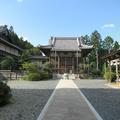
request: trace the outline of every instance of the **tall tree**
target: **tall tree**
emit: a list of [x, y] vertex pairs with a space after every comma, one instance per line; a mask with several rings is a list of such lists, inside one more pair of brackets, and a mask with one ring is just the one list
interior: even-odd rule
[[83, 43], [87, 45], [91, 45], [91, 41], [89, 36], [87, 35], [86, 35], [82, 37]]
[[100, 44], [102, 40], [101, 37], [100, 32], [99, 34], [97, 30], [96, 30], [92, 33], [91, 37], [91, 41], [95, 49], [96, 63], [96, 69], [98, 72], [99, 68], [99, 61], [98, 57], [99, 57], [98, 53], [99, 47], [100, 49], [101, 44]]
[[112, 49], [114, 41], [112, 37], [108, 36], [104, 39], [104, 43], [105, 47], [108, 51], [109, 54]]
[[9, 30], [10, 32], [14, 32], [14, 30], [13, 26], [10, 26]]
[[115, 41], [113, 46], [113, 50], [116, 50], [120, 48], [120, 46], [118, 42], [116, 41]]
[[13, 26], [10, 26], [9, 31], [9, 37], [11, 41], [12, 44], [13, 42], [13, 44], [18, 46], [23, 49], [29, 49], [33, 48], [33, 45], [29, 42], [26, 40], [25, 41], [23, 37], [20, 37], [19, 39], [18, 35], [14, 32], [14, 30]]

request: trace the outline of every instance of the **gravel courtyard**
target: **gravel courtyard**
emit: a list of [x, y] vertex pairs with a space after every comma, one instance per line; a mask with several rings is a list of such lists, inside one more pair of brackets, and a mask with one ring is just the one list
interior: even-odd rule
[[[0, 107], [0, 120], [36, 120], [43, 108], [53, 91], [57, 84], [59, 80], [50, 80], [48, 81], [33, 82], [27, 81], [11, 81], [7, 84], [11, 87], [13, 96], [12, 99], [11, 103], [3, 107]], [[104, 120], [120, 120], [120, 89], [113, 89], [105, 85], [107, 82], [103, 80], [74, 80], [75, 83], [81, 91], [86, 97], [96, 110], [103, 119]]]
[[0, 107], [0, 120], [36, 120], [44, 106], [52, 93], [58, 82], [58, 80], [51, 80], [47, 81], [34, 82], [28, 81], [11, 81], [7, 84], [11, 87], [12, 91], [12, 95], [13, 95], [11, 103], [3, 107]]
[[77, 81], [77, 79], [75, 82], [77, 86], [78, 86], [81, 91], [86, 97], [96, 110], [103, 119], [104, 120], [120, 120], [120, 89], [114, 89], [110, 88], [103, 84], [106, 84], [106, 81], [98, 80], [81, 80]]

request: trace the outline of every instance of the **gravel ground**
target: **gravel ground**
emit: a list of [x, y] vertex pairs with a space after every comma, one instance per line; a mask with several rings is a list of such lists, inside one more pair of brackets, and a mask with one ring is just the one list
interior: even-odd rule
[[49, 80], [51, 81], [32, 82], [26, 81], [12, 81], [7, 84], [11, 87], [13, 96], [10, 104], [9, 104], [5, 106], [0, 108], [0, 120], [36, 120], [44, 106], [49, 98], [58, 82], [58, 80], [52, 80], [54, 81]]
[[[104, 85], [106, 83], [103, 81], [96, 81], [98, 82], [94, 81], [75, 81], [76, 85], [79, 86], [79, 87], [82, 92], [93, 106], [99, 114], [103, 119], [104, 120], [120, 120], [120, 89], [113, 89], [109, 88]], [[91, 86], [93, 87], [90, 87]]]
[[96, 80], [98, 79], [92, 80], [88, 80], [84, 79], [86, 80], [74, 80], [75, 84], [79, 87], [77, 88], [107, 88], [109, 87], [104, 84], [107, 84], [107, 81], [103, 80]]

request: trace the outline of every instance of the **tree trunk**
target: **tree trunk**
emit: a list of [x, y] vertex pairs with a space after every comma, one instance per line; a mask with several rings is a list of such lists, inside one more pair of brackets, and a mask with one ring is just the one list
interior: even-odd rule
[[97, 72], [99, 70], [99, 66], [98, 53], [98, 49], [96, 49], [96, 68]]

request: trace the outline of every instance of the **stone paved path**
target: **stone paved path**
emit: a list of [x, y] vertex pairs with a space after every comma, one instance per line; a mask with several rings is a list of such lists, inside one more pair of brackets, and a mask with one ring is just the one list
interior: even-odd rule
[[83, 97], [80, 93], [77, 87], [72, 80], [60, 80], [51, 98], [48, 103], [45, 107], [40, 115], [37, 120], [96, 120], [98, 119], [95, 115], [91, 110], [90, 108]]

